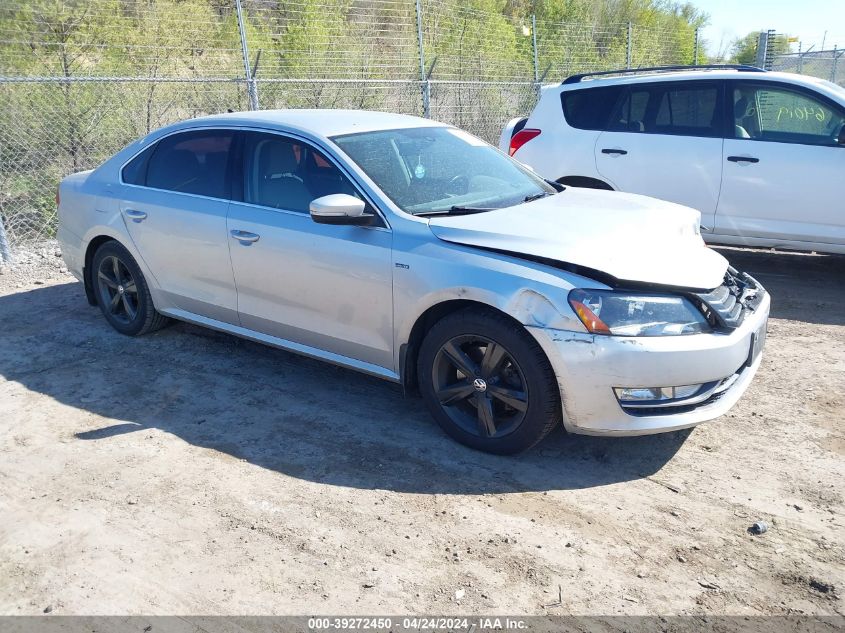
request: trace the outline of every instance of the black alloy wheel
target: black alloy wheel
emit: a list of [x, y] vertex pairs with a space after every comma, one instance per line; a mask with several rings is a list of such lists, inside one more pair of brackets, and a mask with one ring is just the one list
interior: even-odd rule
[[111, 326], [119, 332], [131, 336], [137, 336], [159, 329], [168, 323], [169, 319], [155, 310], [150, 292], [142, 271], [128, 250], [116, 241], [110, 241], [101, 245], [94, 255], [89, 279], [94, 288], [98, 304], [104, 316]]
[[523, 371], [502, 345], [487, 338], [476, 335], [463, 335], [452, 338], [442, 345], [435, 359], [433, 367], [432, 380], [439, 402], [452, 421], [468, 433], [485, 438], [496, 438], [506, 436], [521, 424], [528, 409], [529, 391]]
[[138, 316], [139, 301], [137, 284], [127, 266], [115, 255], [108, 255], [100, 260], [97, 272], [97, 280], [100, 296], [100, 301], [115, 321], [125, 325], [131, 324]]
[[417, 362], [417, 374], [421, 393], [428, 409], [443, 430], [458, 441], [478, 450], [504, 455], [522, 452], [540, 441], [561, 419], [561, 397], [556, 377], [548, 359], [539, 344], [523, 325], [507, 315], [489, 308], [471, 307], [449, 314], [433, 325], [422, 341]]

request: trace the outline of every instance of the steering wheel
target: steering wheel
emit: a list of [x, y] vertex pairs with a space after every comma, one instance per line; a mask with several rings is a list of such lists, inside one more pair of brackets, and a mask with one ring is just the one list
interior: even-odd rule
[[461, 195], [467, 193], [469, 186], [469, 177], [464, 174], [459, 174], [450, 179], [447, 184], [446, 189], [446, 194], [453, 196]]
[[835, 127], [835, 131], [832, 135], [832, 139], [835, 144], [840, 144], [840, 139], [845, 139], [845, 120], [842, 123]]

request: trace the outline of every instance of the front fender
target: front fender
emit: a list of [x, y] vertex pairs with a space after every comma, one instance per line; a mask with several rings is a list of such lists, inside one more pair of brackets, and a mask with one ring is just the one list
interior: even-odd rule
[[404, 367], [404, 357], [416, 325], [429, 310], [447, 302], [464, 301], [484, 305], [508, 315], [527, 327], [549, 328], [579, 332], [585, 332], [584, 327], [569, 305], [567, 299], [569, 291], [577, 286], [599, 287], [603, 285], [575, 274], [516, 257], [445, 242], [429, 243], [397, 255], [397, 266], [394, 270], [394, 313], [396, 362], [398, 367]]

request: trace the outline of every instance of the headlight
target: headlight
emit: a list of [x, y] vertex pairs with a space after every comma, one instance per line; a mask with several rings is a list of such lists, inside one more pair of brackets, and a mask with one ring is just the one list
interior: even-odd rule
[[624, 336], [664, 336], [694, 334], [710, 331], [709, 326], [703, 314], [688, 300], [682, 296], [622, 293], [604, 290], [574, 289], [569, 294], [569, 303], [590, 333]]

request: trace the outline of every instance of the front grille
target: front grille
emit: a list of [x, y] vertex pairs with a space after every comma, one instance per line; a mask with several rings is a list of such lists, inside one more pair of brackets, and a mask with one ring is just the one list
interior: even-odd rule
[[741, 273], [730, 267], [725, 274], [724, 283], [715, 289], [706, 293], [697, 293], [693, 296], [700, 302], [699, 306], [712, 327], [719, 329], [735, 329], [740, 326], [747, 312], [755, 310], [762, 300], [764, 293], [762, 286], [754, 279], [745, 273]]

